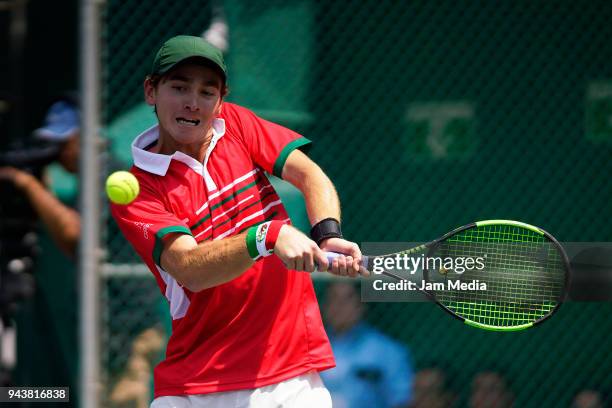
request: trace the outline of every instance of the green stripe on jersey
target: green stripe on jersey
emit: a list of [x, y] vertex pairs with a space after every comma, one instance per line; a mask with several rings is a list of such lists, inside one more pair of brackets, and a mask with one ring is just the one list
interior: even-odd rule
[[259, 200], [245, 207], [240, 210], [235, 214], [232, 216], [228, 217], [228, 219], [214, 226], [216, 228], [222, 226], [228, 222], [229, 222], [239, 216], [240, 214], [254, 206], [258, 204], [262, 204], [264, 200], [272, 195], [274, 193], [271, 193], [265, 196], [264, 196]]
[[230, 196], [227, 197], [220, 202], [216, 204], [210, 208], [210, 212], [218, 208], [229, 201], [233, 198], [252, 187], [255, 186], [258, 180], [256, 179], [255, 181], [247, 185], [236, 191]]
[[159, 230], [155, 235], [155, 243], [153, 251], [153, 259], [156, 265], [161, 266], [161, 255], [163, 248], [163, 237], [170, 233], [180, 233], [190, 235], [192, 235], [191, 231], [187, 228], [183, 226], [169, 226]]
[[282, 171], [285, 163], [290, 153], [297, 148], [299, 148], [310, 144], [312, 142], [308, 139], [303, 137], [293, 141], [289, 143], [283, 148], [275, 162], [273, 168], [273, 174], [278, 177], [282, 179]]
[[208, 214], [196, 222], [194, 225], [190, 226], [190, 229], [193, 230], [197, 228], [210, 218], [211, 218], [211, 212], [232, 199], [241, 193], [256, 185], [258, 178], [255, 181], [247, 185], [236, 191], [231, 195], [227, 197], [220, 202], [210, 207]]

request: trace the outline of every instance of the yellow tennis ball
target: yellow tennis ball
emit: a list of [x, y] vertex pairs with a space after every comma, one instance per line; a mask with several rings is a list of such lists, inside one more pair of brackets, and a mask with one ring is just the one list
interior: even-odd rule
[[117, 171], [109, 176], [106, 181], [106, 192], [109, 199], [115, 204], [126, 205], [132, 202], [138, 195], [140, 190], [138, 181], [134, 175], [126, 171]]

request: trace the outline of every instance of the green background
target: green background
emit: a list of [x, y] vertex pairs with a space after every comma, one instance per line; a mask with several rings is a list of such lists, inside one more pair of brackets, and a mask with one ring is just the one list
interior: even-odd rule
[[[264, 117], [290, 127], [314, 141], [309, 155], [320, 164], [336, 185], [342, 201], [344, 233], [355, 242], [427, 241], [465, 223], [492, 218], [514, 219], [543, 227], [562, 241], [610, 241], [612, 234], [610, 164], [612, 149], [612, 3], [605, 1], [515, 1], [511, 2], [397, 1], [328, 2], [222, 0], [229, 27], [229, 100], [251, 108]], [[463, 326], [431, 303], [369, 304], [368, 320], [409, 347], [417, 370], [434, 364], [447, 369], [451, 387], [458, 395], [457, 407], [466, 405], [473, 374], [486, 369], [499, 370], [507, 377], [519, 407], [569, 406], [574, 395], [587, 386], [611, 395], [612, 376], [610, 303], [570, 302], [540, 327], [520, 333], [490, 333]], [[104, 137], [110, 141], [110, 151], [128, 166], [130, 140], [155, 121], [152, 109], [142, 103], [142, 82], [158, 46], [173, 34], [202, 34], [213, 17], [211, 4], [182, 0], [152, 2], [108, 0], [104, 9], [102, 43]], [[160, 320], [160, 296], [151, 278], [110, 278], [104, 281], [102, 357], [107, 387], [124, 367], [131, 338]], [[50, 47], [44, 34], [51, 31], [41, 13], [34, 37], [40, 49], [71, 51], [72, 55], [46, 67], [58, 79], [45, 94], [76, 86], [75, 39]], [[109, 265], [137, 262], [132, 250], [117, 234], [109, 220], [105, 240]], [[45, 107], [40, 96], [28, 115], [39, 119]], [[302, 208], [291, 206], [297, 222], [304, 222]], [[36, 96], [38, 85], [30, 84], [27, 95]], [[300, 200], [294, 191], [287, 193], [288, 200]], [[318, 292], [324, 292], [326, 283], [317, 281]]]
[[[354, 241], [427, 241], [468, 222], [487, 219], [514, 219], [543, 227], [562, 241], [610, 241], [612, 110], [611, 2], [534, 1], [494, 2], [413, 1], [316, 2], [308, 1], [229, 1], [223, 2], [229, 25], [229, 100], [245, 105], [265, 117], [296, 129], [314, 141], [310, 156], [321, 165], [336, 185], [342, 200], [344, 232]], [[410, 347], [416, 369], [432, 365], [445, 367], [451, 377], [450, 386], [459, 395], [457, 406], [466, 406], [470, 382], [476, 372], [487, 369], [500, 370], [509, 381], [519, 407], [569, 406], [575, 393], [588, 386], [608, 393], [612, 380], [610, 303], [566, 303], [554, 318], [537, 328], [521, 333], [490, 333], [463, 326], [431, 304], [369, 304], [369, 320]], [[211, 19], [211, 8], [184, 1], [140, 6], [138, 2], [110, 1], [107, 14], [106, 109], [109, 131], [116, 153], [126, 155], [128, 142], [155, 117], [142, 105], [141, 83], [156, 49], [163, 40], [179, 33], [201, 35]], [[316, 284], [323, 292], [325, 283]]]

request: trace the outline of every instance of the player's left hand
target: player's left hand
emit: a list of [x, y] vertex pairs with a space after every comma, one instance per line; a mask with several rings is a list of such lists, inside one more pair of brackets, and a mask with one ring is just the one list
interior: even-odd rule
[[360, 249], [356, 243], [340, 238], [329, 238], [322, 242], [320, 246], [324, 251], [333, 252], [344, 254], [333, 260], [327, 271], [332, 274], [342, 276], [356, 277], [360, 274], [367, 277], [370, 273], [360, 265], [362, 258], [362, 254]]

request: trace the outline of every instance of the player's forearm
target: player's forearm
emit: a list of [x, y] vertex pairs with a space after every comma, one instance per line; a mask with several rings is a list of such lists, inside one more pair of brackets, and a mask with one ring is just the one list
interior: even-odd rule
[[301, 190], [305, 198], [306, 208], [310, 223], [313, 225], [326, 218], [334, 218], [340, 221], [340, 204], [338, 195], [332, 183], [326, 175], [321, 171], [320, 175], [317, 175], [309, 180], [305, 181]]
[[294, 157], [290, 156], [287, 164], [284, 169], [283, 178], [298, 188], [304, 196], [305, 200], [306, 208], [310, 223], [313, 225], [322, 220], [330, 217], [340, 220], [340, 204], [338, 195], [333, 184], [318, 165], [308, 159], [300, 152], [294, 152], [300, 159], [289, 161]]
[[216, 241], [201, 243], [187, 250], [174, 252], [165, 250], [162, 256], [162, 266], [176, 278], [178, 282], [191, 291], [196, 292], [223, 284], [232, 280], [244, 273], [253, 263], [246, 247], [246, 232], [236, 236]]
[[52, 238], [58, 247], [66, 254], [72, 257], [76, 255], [76, 249], [80, 233], [80, 216], [76, 211], [63, 204], [34, 177], [30, 177], [22, 182], [19, 186], [24, 193], [28, 198], [33, 208], [48, 230]]

